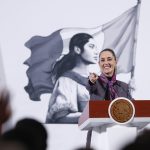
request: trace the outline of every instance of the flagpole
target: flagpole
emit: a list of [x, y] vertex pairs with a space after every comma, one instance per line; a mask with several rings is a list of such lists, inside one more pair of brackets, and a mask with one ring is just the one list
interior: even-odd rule
[[[135, 41], [133, 49], [134, 49], [134, 52], [133, 57], [134, 55], [133, 60], [133, 66], [131, 72], [131, 80], [134, 78], [135, 64], [136, 48], [137, 46], [137, 37], [139, 22], [139, 18], [140, 12], [141, 0], [137, 0], [137, 12], [136, 23], [135, 30], [134, 41]], [[131, 89], [131, 91], [135, 90], [135, 86], [134, 88], [132, 85], [130, 85]], [[130, 83], [133, 84], [135, 83]]]

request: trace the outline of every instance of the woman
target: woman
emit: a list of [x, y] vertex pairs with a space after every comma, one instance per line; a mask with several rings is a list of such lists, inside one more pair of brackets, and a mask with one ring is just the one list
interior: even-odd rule
[[52, 74], [52, 78], [55, 85], [50, 101], [46, 120], [46, 123], [77, 123], [82, 111], [86, 104], [89, 99], [89, 93], [86, 88], [89, 73], [88, 72], [88, 67], [90, 64], [94, 64], [98, 62], [98, 53], [95, 41], [91, 35], [84, 33], [80, 33], [73, 36], [70, 41], [69, 48], [69, 54], [68, 54], [61, 59], [54, 67]]
[[117, 62], [115, 54], [113, 50], [109, 49], [105, 49], [101, 51], [99, 57], [99, 64], [101, 71], [102, 72], [100, 76], [96, 75], [95, 73], [91, 73], [89, 76], [89, 83], [87, 87], [90, 93], [91, 99], [104, 100], [112, 100], [118, 97], [125, 97], [131, 100], [132, 98], [130, 94], [128, 84], [125, 83], [116, 79], [116, 68]]
[[[87, 88], [89, 91], [91, 100], [112, 100], [118, 97], [125, 97], [131, 100], [132, 100], [131, 93], [130, 95], [128, 84], [125, 83], [116, 79], [116, 67], [117, 63], [116, 56], [113, 50], [111, 49], [105, 49], [101, 51], [99, 55], [99, 64], [101, 71], [102, 72], [100, 76], [94, 73], [91, 73], [89, 76], [89, 81], [87, 87]], [[97, 132], [93, 132], [92, 130], [89, 130], [87, 136], [86, 147], [90, 147], [91, 142], [91, 137], [93, 139], [93, 135], [91, 134], [97, 134], [95, 133], [100, 131], [99, 127], [95, 127], [93, 130]], [[94, 140], [92, 140], [93, 142], [95, 139]], [[99, 133], [98, 134], [99, 136]]]

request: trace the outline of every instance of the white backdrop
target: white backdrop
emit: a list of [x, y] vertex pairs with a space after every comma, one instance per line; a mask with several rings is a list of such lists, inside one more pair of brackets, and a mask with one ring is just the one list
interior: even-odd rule
[[[12, 96], [12, 104], [13, 112], [12, 123], [15, 124], [17, 120], [26, 117], [32, 117], [39, 120], [43, 122], [45, 121], [46, 114], [48, 106], [49, 95], [42, 95], [42, 101], [38, 102], [31, 101], [28, 96], [28, 94], [24, 91], [24, 87], [28, 81], [26, 74], [27, 66], [23, 65], [23, 63], [30, 55], [30, 50], [25, 47], [24, 44], [29, 38], [35, 35], [47, 36], [54, 31], [61, 28], [68, 27], [86, 27], [88, 28], [103, 24], [111, 20], [121, 14], [125, 11], [131, 7], [136, 4], [136, 0], [92, 0], [23, 0], [0, 0], [0, 40], [1, 54], [3, 58], [3, 63], [5, 72], [5, 76], [8, 88], [10, 89]], [[150, 51], [149, 52], [150, 19], [149, 21], [150, 8], [149, 10], [150, 3], [149, 1], [143, 0], [141, 5], [140, 18], [138, 33], [138, 39], [137, 44], [135, 76], [136, 90], [133, 94], [134, 99], [150, 99], [149, 90], [150, 76], [149, 57]], [[85, 135], [86, 133], [79, 130], [77, 125], [46, 125], [46, 127], [50, 133], [49, 143], [49, 147], [53, 150], [61, 149], [67, 150], [72, 149], [81, 145], [85, 144]], [[123, 80], [127, 77], [121, 77]]]

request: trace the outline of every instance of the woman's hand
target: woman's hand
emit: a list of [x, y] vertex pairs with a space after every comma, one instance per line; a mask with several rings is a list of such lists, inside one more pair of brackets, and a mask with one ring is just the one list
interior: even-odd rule
[[98, 75], [95, 73], [90, 73], [89, 78], [89, 80], [93, 83], [95, 83], [98, 78]]

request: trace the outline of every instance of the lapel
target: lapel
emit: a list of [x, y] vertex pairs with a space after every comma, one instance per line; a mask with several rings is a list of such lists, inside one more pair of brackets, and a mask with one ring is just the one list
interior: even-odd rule
[[126, 92], [127, 94], [126, 87], [124, 87], [124, 83], [123, 85], [120, 81], [117, 80], [114, 86], [114, 88], [116, 91], [118, 95], [118, 97], [126, 97], [127, 96]]

